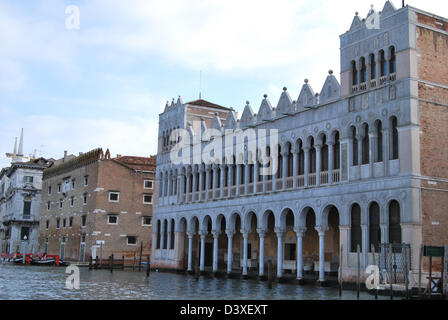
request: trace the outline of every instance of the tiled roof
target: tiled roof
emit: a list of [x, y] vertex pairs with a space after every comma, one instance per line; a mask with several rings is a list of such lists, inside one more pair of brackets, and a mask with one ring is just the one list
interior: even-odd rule
[[111, 159], [125, 165], [131, 168], [136, 170], [149, 171], [155, 171], [156, 169], [156, 155], [149, 157], [127, 156], [121, 156]]
[[218, 109], [225, 110], [229, 111], [231, 109], [215, 104], [210, 102], [202, 99], [198, 99], [187, 103], [187, 104], [191, 105], [208, 107]]

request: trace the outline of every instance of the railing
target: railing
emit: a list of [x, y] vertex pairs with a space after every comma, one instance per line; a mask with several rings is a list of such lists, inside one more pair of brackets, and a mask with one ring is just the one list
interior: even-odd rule
[[381, 76], [379, 79], [379, 85], [383, 85], [386, 81], [387, 80], [387, 76]]
[[358, 85], [353, 85], [352, 88], [352, 93], [356, 93], [358, 90]]
[[213, 198], [213, 190], [211, 189], [207, 191], [208, 193], [208, 198], [209, 200]]
[[333, 183], [341, 182], [340, 181], [340, 169], [334, 169], [332, 173], [333, 179]]
[[305, 183], [305, 176], [303, 175], [299, 175], [297, 178], [297, 187], [302, 188], [300, 187], [304, 187]]
[[316, 173], [309, 173], [308, 176], [308, 186], [315, 186], [316, 184]]
[[266, 191], [272, 191], [272, 180], [266, 180]]
[[375, 79], [371, 79], [370, 82], [370, 88], [375, 88], [377, 85], [377, 80]]
[[252, 194], [253, 193], [254, 185], [255, 184], [252, 183], [248, 184], [248, 188], [247, 191], [248, 189], [248, 194]]
[[205, 200], [206, 198], [206, 191], [204, 190], [202, 191], [201, 192], [201, 200]]
[[228, 195], [228, 187], [223, 187], [223, 197], [227, 197]]
[[182, 197], [182, 202], [185, 203], [186, 201], [186, 194], [183, 194]]
[[396, 73], [394, 72], [395, 73], [391, 73], [389, 77], [390, 82], [391, 81], [395, 81], [396, 79]]
[[231, 186], [231, 195], [232, 197], [236, 195], [236, 186]]
[[322, 171], [324, 172], [320, 172], [320, 183], [321, 185], [325, 185], [329, 183], [329, 175], [328, 171]]
[[244, 191], [245, 187], [244, 185], [245, 184], [239, 186], [239, 195], [244, 195]]
[[286, 188], [288, 189], [293, 188], [293, 183], [294, 177], [290, 176], [292, 177], [287, 177], [286, 180]]
[[220, 196], [220, 188], [217, 188], [215, 191], [215, 198], [219, 198]]
[[199, 197], [199, 191], [195, 191], [194, 193], [194, 197], [195, 201], [198, 201]]
[[365, 82], [361, 83], [359, 87], [360, 91], [365, 91], [367, 88], [367, 84], [368, 83]]
[[278, 178], [277, 176], [276, 183], [276, 190], [282, 190], [283, 188], [283, 180], [282, 178]]

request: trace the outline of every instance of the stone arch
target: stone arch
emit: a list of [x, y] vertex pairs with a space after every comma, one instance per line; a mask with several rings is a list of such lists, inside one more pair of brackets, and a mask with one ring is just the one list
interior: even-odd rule
[[[302, 227], [306, 227], [306, 218], [309, 212], [313, 211], [315, 215], [315, 211], [311, 205], [304, 205], [300, 210], [298, 214], [298, 217], [297, 222], [298, 222], [297, 226]], [[317, 217], [316, 215], [316, 219], [317, 221]]]
[[207, 213], [201, 220], [200, 230], [203, 231], [210, 231], [212, 228], [212, 218]]
[[226, 226], [226, 221], [227, 221], [225, 216], [223, 215], [225, 214], [219, 213], [215, 218], [213, 222], [213, 230], [219, 231], [223, 229], [223, 225], [224, 227], [224, 231]]
[[[294, 212], [294, 210], [289, 207], [284, 207], [280, 212], [279, 222], [279, 226], [280, 228], [285, 229], [287, 225], [291, 225], [293, 227], [296, 225], [296, 216]], [[292, 224], [290, 223], [291, 215], [292, 217]]]
[[339, 217], [340, 215], [340, 211], [337, 206], [334, 202], [330, 202], [328, 203], [321, 208], [323, 208], [320, 213], [317, 217], [317, 223], [319, 226], [328, 227], [328, 221], [330, 212], [334, 207], [338, 212]]
[[187, 224], [188, 230], [188, 232], [195, 232], [197, 228], [198, 230], [199, 228], [199, 220], [197, 216], [195, 215], [193, 215], [188, 221], [188, 226]]
[[176, 222], [175, 228], [176, 232], [186, 232], [187, 230], [187, 219], [184, 217], [180, 217]]
[[239, 218], [242, 224], [242, 216], [240, 212], [239, 211], [235, 211], [229, 216], [228, 221], [228, 226], [226, 226], [232, 230], [236, 230], [236, 224], [237, 218]]

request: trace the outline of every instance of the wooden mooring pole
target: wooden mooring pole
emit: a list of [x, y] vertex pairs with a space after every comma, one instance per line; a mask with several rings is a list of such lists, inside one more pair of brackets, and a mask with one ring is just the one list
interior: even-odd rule
[[98, 269], [98, 260], [99, 262], [98, 256], [96, 256], [95, 261], [95, 267], [93, 268]]
[[[373, 265], [377, 266], [376, 265], [375, 248], [373, 244], [371, 246], [372, 257], [372, 261]], [[375, 298], [377, 301], [378, 297], [378, 286], [374, 289], [375, 294]], [[379, 269], [379, 266], [378, 267]]]
[[418, 290], [418, 297], [420, 301], [421, 299], [421, 289], [422, 271], [422, 267], [423, 249], [423, 245], [420, 246], [419, 261], [419, 273]]
[[110, 272], [114, 271], [113, 270], [114, 262], [114, 255], [112, 252], [110, 260]]
[[134, 254], [133, 265], [132, 269], [134, 272], [136, 261], [136, 253], [134, 250]]
[[125, 268], [125, 259], [123, 254], [122, 256], [122, 270], [126, 269]]
[[357, 299], [361, 298], [360, 297], [360, 247], [358, 243], [357, 248]]
[[447, 300], [448, 300], [448, 245], [445, 245], [444, 247], [444, 251], [443, 268], [442, 266], [443, 274], [443, 289], [444, 299]]
[[141, 271], [142, 256], [143, 246], [143, 241], [141, 241], [140, 250], [139, 266], [139, 271]]
[[389, 272], [390, 290], [390, 299], [393, 300], [393, 289], [392, 272], [392, 244], [389, 245], [389, 250], [388, 254], [389, 258]]
[[272, 272], [273, 272], [272, 261], [270, 260], [268, 260], [268, 288], [271, 289], [272, 289], [272, 279], [273, 281]]
[[89, 256], [89, 270], [92, 270], [93, 264], [92, 260], [92, 256]]
[[343, 268], [343, 245], [341, 245], [339, 260], [339, 275], [338, 273], [339, 279], [339, 296], [342, 296], [343, 286], [342, 272]]
[[408, 258], [408, 250], [406, 246], [404, 246], [404, 260], [405, 264], [404, 268], [405, 276], [405, 286], [406, 298], [408, 301], [409, 297], [409, 281], [408, 277], [409, 275]]
[[146, 271], [146, 277], [149, 277], [150, 273], [150, 255], [148, 254], [147, 262]]

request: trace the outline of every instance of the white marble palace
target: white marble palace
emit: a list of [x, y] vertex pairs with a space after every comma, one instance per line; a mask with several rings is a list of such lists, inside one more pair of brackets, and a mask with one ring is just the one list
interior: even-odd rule
[[[420, 10], [407, 6], [397, 10], [388, 0], [380, 13], [372, 8], [366, 20], [355, 15], [349, 31], [340, 36], [340, 83], [330, 70], [322, 89], [316, 94], [306, 79], [293, 100], [285, 87], [274, 109], [266, 94], [256, 114], [248, 101], [240, 118], [234, 110], [201, 100], [184, 103], [181, 98], [167, 105], [160, 115], [157, 166], [157, 202], [154, 213], [151, 268], [193, 271], [197, 267], [204, 272], [265, 276], [269, 259], [279, 279], [287, 275], [301, 279], [305, 274], [314, 274], [317, 281], [325, 281], [327, 276], [341, 272], [345, 281], [355, 281], [357, 269], [357, 247], [360, 246], [362, 269], [373, 261], [372, 249], [378, 255], [382, 243], [405, 243], [411, 246], [412, 269], [418, 262], [418, 251], [422, 242], [421, 198], [419, 189], [420, 151], [418, 103], [413, 67], [418, 63], [415, 56], [416, 17]], [[265, 149], [252, 152], [248, 147], [250, 136], [231, 146], [226, 146], [225, 135], [229, 130], [261, 130], [278, 130], [277, 144], [268, 143]], [[266, 154], [271, 163], [277, 155], [278, 171], [260, 175], [261, 162], [260, 154]], [[190, 149], [187, 156], [175, 150], [183, 159], [181, 163], [172, 161], [173, 150], [183, 141]], [[223, 157], [213, 157], [216, 151], [205, 149], [213, 143], [232, 150], [232, 155], [222, 151]], [[210, 161], [191, 161], [203, 150], [211, 154]], [[365, 22], [373, 15], [379, 19], [379, 28], [369, 28]], [[177, 129], [186, 129], [187, 135], [181, 137]], [[214, 128], [212, 137], [203, 134]]]

